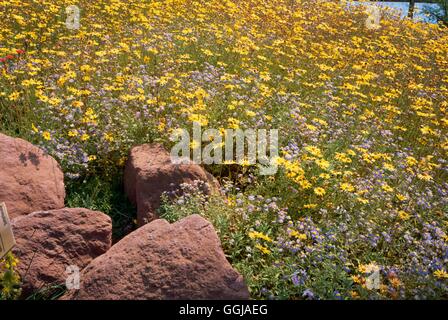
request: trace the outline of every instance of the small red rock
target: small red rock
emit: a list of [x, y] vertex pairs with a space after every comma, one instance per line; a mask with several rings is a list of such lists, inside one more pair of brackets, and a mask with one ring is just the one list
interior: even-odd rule
[[124, 180], [125, 191], [129, 199], [137, 208], [137, 219], [140, 226], [157, 218], [156, 210], [159, 208], [163, 192], [175, 191], [183, 183], [192, 183], [197, 180], [207, 182], [209, 189], [204, 191], [207, 193], [220, 189], [218, 183], [213, 176], [197, 164], [172, 164], [169, 152], [165, 150], [163, 146], [159, 144], [144, 144], [131, 149], [129, 157], [125, 167]]
[[72, 265], [77, 266], [81, 271], [91, 260], [107, 251], [111, 245], [112, 225], [110, 217], [101, 212], [78, 208], [70, 209], [66, 208], [58, 210], [35, 212], [26, 216], [21, 216], [11, 221], [17, 244], [13, 251], [19, 260], [18, 269], [23, 285], [23, 295], [25, 296], [47, 285], [64, 284], [67, 277], [66, 268]]
[[166, 220], [156, 220], [138, 229], [124, 238], [112, 247], [108, 252], [92, 261], [81, 273], [81, 290], [71, 290], [61, 299], [68, 300], [118, 300], [171, 299], [249, 299], [249, 293], [241, 275], [235, 271], [226, 259], [214, 228], [209, 222], [198, 215], [192, 215], [173, 224], [169, 224]]
[[0, 202], [5, 202], [7, 206], [9, 214], [12, 218], [22, 215], [28, 214], [35, 211], [46, 210], [59, 209], [64, 207], [65, 194], [64, 177], [59, 164], [50, 156], [45, 154], [43, 150], [31, 144], [24, 140], [7, 136], [0, 133]]

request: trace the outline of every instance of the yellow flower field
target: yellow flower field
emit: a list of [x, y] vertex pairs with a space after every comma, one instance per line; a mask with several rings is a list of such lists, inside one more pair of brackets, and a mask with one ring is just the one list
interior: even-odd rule
[[[392, 12], [383, 10], [379, 29], [367, 29], [365, 7], [347, 5], [347, 1], [301, 0], [78, 0], [6, 0], [0, 2], [0, 132], [26, 139], [41, 146], [61, 163], [70, 187], [68, 204], [79, 205], [83, 186], [92, 183], [109, 186], [119, 176], [130, 147], [139, 143], [159, 141], [170, 147], [169, 135], [178, 128], [191, 129], [194, 121], [206, 128], [279, 129], [280, 171], [274, 176], [260, 176], [255, 166], [222, 164], [207, 167], [225, 187], [226, 199], [206, 199], [193, 193], [184, 195], [181, 203], [166, 203], [164, 215], [170, 220], [192, 213], [200, 213], [213, 221], [230, 261], [245, 277], [253, 298], [306, 299], [409, 299], [448, 298], [448, 29], [441, 26], [403, 20]], [[66, 8], [69, 4], [80, 7], [80, 29], [66, 28]], [[369, 287], [369, 275], [373, 266], [380, 269], [381, 285], [377, 289]], [[111, 195], [91, 202], [106, 212], [114, 204]]]

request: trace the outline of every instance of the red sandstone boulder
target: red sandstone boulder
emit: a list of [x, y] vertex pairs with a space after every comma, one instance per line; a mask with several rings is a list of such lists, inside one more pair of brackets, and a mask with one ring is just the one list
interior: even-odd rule
[[72, 300], [165, 299], [249, 299], [249, 293], [241, 275], [233, 269], [225, 257], [215, 230], [209, 222], [198, 215], [193, 215], [172, 224], [160, 219], [152, 222], [138, 229], [124, 238], [112, 247], [108, 252], [92, 261], [81, 273], [81, 290], [70, 290], [62, 299]]
[[7, 206], [11, 218], [37, 211], [44, 210], [59, 209], [64, 207], [65, 191], [63, 174], [57, 162], [50, 156], [45, 154], [43, 150], [23, 140], [10, 137], [0, 133], [0, 202], [5, 202]]
[[124, 183], [125, 191], [129, 199], [137, 208], [137, 219], [140, 226], [159, 217], [156, 212], [159, 207], [161, 202], [161, 195], [165, 192], [176, 191], [182, 183], [190, 184], [196, 181], [202, 181], [207, 183], [204, 192], [209, 193], [220, 188], [216, 179], [199, 165], [193, 163], [189, 164], [176, 164], [172, 163], [169, 152], [167, 152], [161, 144], [145, 144], [131, 148], [129, 158], [126, 164], [124, 176]]
[[47, 285], [64, 284], [67, 277], [66, 270], [67, 266], [76, 266], [80, 269], [84, 268], [91, 260], [107, 251], [111, 245], [112, 226], [110, 217], [101, 212], [78, 208], [70, 209], [69, 208], [51, 211], [35, 212], [12, 220], [12, 225], [17, 244], [13, 251], [19, 260], [18, 268], [23, 284], [23, 292], [25, 296]]

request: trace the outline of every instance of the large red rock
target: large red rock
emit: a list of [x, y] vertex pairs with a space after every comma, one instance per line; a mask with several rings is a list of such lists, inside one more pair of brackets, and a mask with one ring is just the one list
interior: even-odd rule
[[11, 221], [17, 244], [13, 251], [19, 260], [18, 271], [22, 279], [24, 296], [48, 285], [59, 284], [65, 284], [67, 276], [66, 271], [67, 266], [77, 266], [81, 270], [96, 257], [106, 252], [111, 246], [112, 225], [110, 217], [101, 212], [78, 208], [36, 212], [25, 216], [21, 216]]
[[59, 165], [51, 156], [45, 154], [43, 150], [21, 139], [15, 138], [0, 134], [0, 202], [5, 202], [7, 206], [8, 212], [12, 218], [36, 211], [44, 210], [59, 209], [64, 207], [65, 192], [64, 181], [64, 177]]
[[192, 184], [196, 181], [201, 181], [206, 182], [206, 187], [203, 191], [207, 194], [220, 189], [216, 179], [199, 165], [193, 163], [185, 164], [176, 164], [172, 163], [169, 152], [165, 150], [163, 146], [159, 144], [144, 144], [131, 149], [129, 157], [125, 167], [124, 180], [125, 191], [131, 203], [137, 207], [137, 219], [140, 226], [157, 218], [157, 211], [161, 202], [161, 195], [165, 192], [176, 191], [182, 183]]
[[92, 261], [81, 273], [81, 290], [71, 290], [62, 298], [68, 300], [99, 300], [170, 299], [249, 299], [249, 293], [241, 275], [233, 269], [225, 257], [215, 230], [209, 222], [198, 215], [192, 215], [173, 224], [169, 224], [166, 220], [156, 220], [140, 228], [128, 235], [115, 245], [105, 254]]

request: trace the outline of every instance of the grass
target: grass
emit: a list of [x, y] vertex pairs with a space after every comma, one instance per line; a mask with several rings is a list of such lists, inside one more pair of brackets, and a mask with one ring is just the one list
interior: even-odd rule
[[123, 189], [122, 177], [117, 175], [112, 178], [94, 177], [88, 177], [79, 181], [69, 181], [66, 186], [67, 193], [66, 204], [69, 207], [79, 207], [104, 212], [112, 218], [113, 232], [113, 238], [114, 242], [120, 239], [135, 228], [136, 210], [129, 201], [125, 195]]

